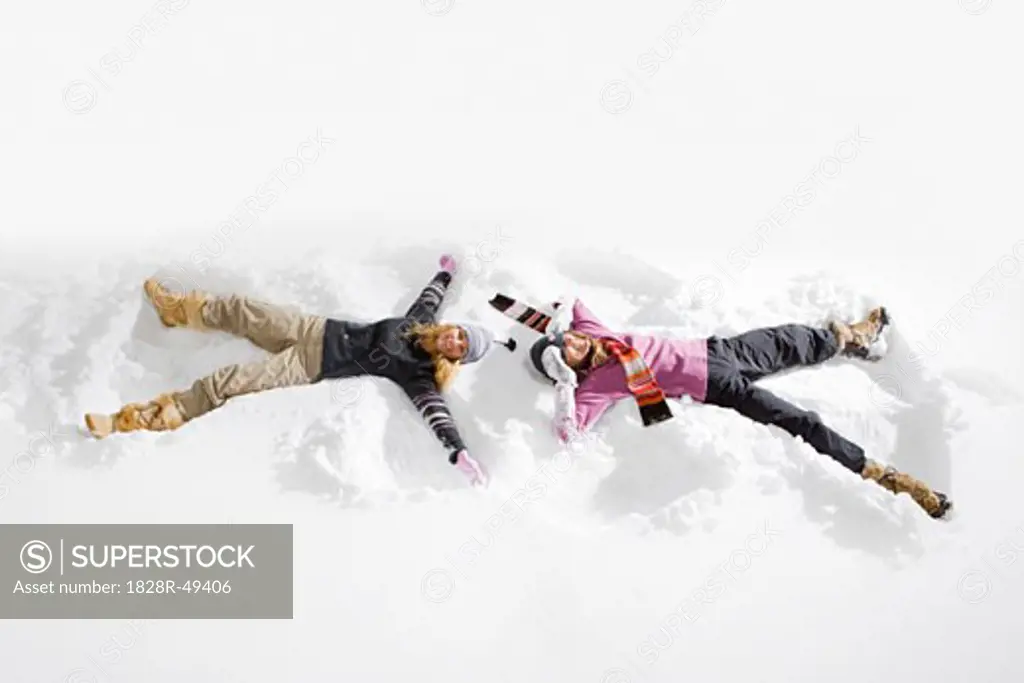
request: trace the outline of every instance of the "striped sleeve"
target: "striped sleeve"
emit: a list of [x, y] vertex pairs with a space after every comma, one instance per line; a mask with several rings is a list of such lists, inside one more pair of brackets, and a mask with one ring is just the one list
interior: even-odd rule
[[405, 316], [423, 323], [433, 322], [442, 302], [447, 289], [451, 282], [452, 276], [448, 271], [438, 271], [430, 282], [421, 292], [414, 303], [410, 307]]
[[446, 402], [442, 396], [437, 390], [436, 385], [432, 380], [424, 378], [413, 381], [403, 387], [426, 424], [449, 453], [449, 461], [453, 462], [457, 453], [465, 447]]

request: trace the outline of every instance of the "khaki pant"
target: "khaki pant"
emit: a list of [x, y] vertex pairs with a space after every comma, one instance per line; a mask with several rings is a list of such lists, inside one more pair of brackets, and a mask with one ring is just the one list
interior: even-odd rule
[[277, 388], [310, 384], [319, 378], [322, 368], [323, 344], [326, 320], [323, 316], [306, 315], [286, 308], [238, 296], [209, 298], [202, 309], [203, 321], [207, 327], [244, 337], [273, 355], [262, 361], [223, 367], [195, 382], [190, 389], [174, 394], [184, 419], [189, 420], [215, 409], [232, 397]]

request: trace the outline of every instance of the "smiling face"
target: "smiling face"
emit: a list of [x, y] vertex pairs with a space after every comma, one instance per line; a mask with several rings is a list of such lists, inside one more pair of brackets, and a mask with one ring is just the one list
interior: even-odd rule
[[454, 361], [460, 360], [465, 354], [468, 347], [468, 342], [465, 331], [460, 327], [456, 326], [452, 326], [439, 334], [437, 338], [437, 349], [448, 359]]
[[589, 337], [583, 336], [570, 332], [566, 332], [563, 337], [563, 355], [570, 368], [578, 368], [582, 363], [591, 349], [592, 341]]

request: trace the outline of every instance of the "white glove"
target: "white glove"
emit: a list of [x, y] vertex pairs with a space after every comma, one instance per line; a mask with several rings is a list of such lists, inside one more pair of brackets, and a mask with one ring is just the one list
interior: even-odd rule
[[574, 300], [564, 296], [559, 298], [558, 302], [558, 306], [551, 315], [551, 320], [546, 329], [546, 334], [551, 336], [568, 331], [572, 322], [572, 312]]
[[577, 386], [577, 380], [576, 373], [568, 366], [563, 357], [561, 348], [552, 344], [546, 348], [542, 354], [542, 363], [547, 374], [555, 380], [557, 384], [566, 384], [574, 388]]
[[553, 426], [555, 434], [561, 443], [567, 444], [574, 440], [580, 436], [574, 417], [570, 416], [556, 417]]
[[575, 406], [575, 392], [578, 382], [575, 372], [562, 359], [561, 350], [555, 346], [550, 346], [542, 353], [542, 363], [547, 373], [556, 380], [554, 430], [559, 439], [563, 442], [567, 442], [576, 435]]

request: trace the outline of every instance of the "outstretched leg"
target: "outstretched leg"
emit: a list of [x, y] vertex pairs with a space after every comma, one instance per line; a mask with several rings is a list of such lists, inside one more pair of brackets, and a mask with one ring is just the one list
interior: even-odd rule
[[882, 306], [869, 312], [865, 320], [853, 323], [833, 322], [826, 328], [797, 324], [789, 324], [752, 330], [729, 338], [714, 338], [709, 347], [709, 356], [715, 356], [717, 361], [733, 367], [746, 379], [754, 381], [775, 373], [798, 367], [819, 364], [839, 354], [872, 360], [877, 359], [872, 350], [890, 319]]
[[279, 388], [311, 384], [316, 378], [303, 358], [303, 354], [297, 346], [293, 346], [264, 360], [249, 363], [226, 366], [196, 381], [189, 389], [175, 394], [175, 398], [186, 421], [193, 419], [223, 405], [229, 398]]
[[819, 452], [831, 457], [848, 469], [864, 478], [875, 482], [895, 494], [906, 492], [931, 516], [937, 518], [944, 516], [952, 505], [944, 494], [932, 491], [927, 485], [910, 476], [866, 458], [863, 449], [825, 425], [817, 413], [803, 410], [766, 390], [753, 384], [738, 373], [724, 374], [713, 372], [710, 377], [706, 403], [730, 408], [759, 423], [776, 426], [805, 441]]
[[310, 327], [323, 320], [317, 316], [311, 316], [273, 304], [235, 295], [210, 298], [203, 309], [203, 317], [208, 327], [244, 337], [259, 347], [272, 353], [277, 353], [292, 346], [309, 333]]
[[738, 374], [724, 375], [714, 373], [710, 376], [706, 403], [730, 408], [751, 419], [762, 424], [777, 426], [794, 436], [801, 438], [821, 453], [830, 456], [848, 469], [859, 474], [864, 467], [865, 457], [863, 449], [825, 425], [817, 413], [803, 410], [763, 388], [752, 383]]
[[264, 360], [251, 363], [226, 366], [197, 381], [186, 391], [164, 394], [147, 403], [126, 405], [114, 415], [86, 414], [85, 420], [90, 432], [97, 438], [103, 438], [115, 432], [128, 432], [140, 430], [157, 431], [176, 429], [185, 423], [222, 405], [232, 397], [277, 388], [310, 384], [320, 379], [322, 368], [323, 340], [324, 330], [323, 323], [315, 323], [290, 347]]
[[215, 329], [246, 338], [259, 347], [271, 353], [278, 353], [292, 346], [309, 333], [310, 326], [319, 324], [322, 318], [318, 316], [310, 316], [276, 305], [236, 295], [218, 297], [199, 291], [192, 291], [185, 294], [172, 293], [162, 286], [156, 278], [145, 281], [144, 290], [165, 325], [172, 327], [180, 326], [195, 329]]
[[772, 374], [796, 367], [814, 365], [834, 357], [842, 348], [833, 332], [827, 329], [797, 324], [788, 324], [779, 326], [755, 329], [729, 338], [715, 338], [709, 346], [709, 362], [722, 363], [735, 369], [746, 379], [752, 382]]

